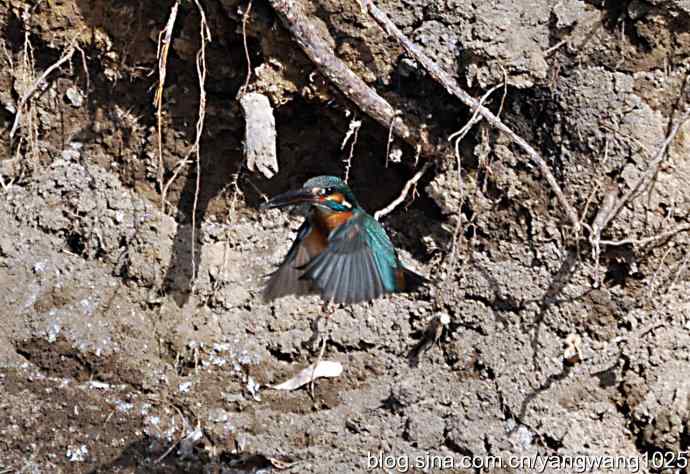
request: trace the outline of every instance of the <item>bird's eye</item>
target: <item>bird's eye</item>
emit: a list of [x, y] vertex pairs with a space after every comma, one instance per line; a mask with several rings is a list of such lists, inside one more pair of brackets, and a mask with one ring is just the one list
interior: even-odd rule
[[322, 193], [325, 195], [330, 195], [334, 193], [334, 188], [330, 187], [326, 188], [324, 188]]

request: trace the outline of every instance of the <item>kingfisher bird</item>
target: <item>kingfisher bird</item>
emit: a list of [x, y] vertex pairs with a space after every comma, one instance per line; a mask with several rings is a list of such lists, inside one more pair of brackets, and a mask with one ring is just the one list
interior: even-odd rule
[[299, 189], [276, 196], [260, 206], [265, 209], [301, 205], [309, 205], [307, 216], [285, 258], [275, 271], [270, 275], [263, 294], [265, 302], [290, 294], [299, 295], [318, 293], [326, 303], [354, 303], [370, 301], [390, 293], [414, 290], [427, 281], [424, 277], [403, 266], [391, 241], [382, 225], [361, 207], [348, 185], [340, 178], [333, 176], [319, 176], [310, 179]]

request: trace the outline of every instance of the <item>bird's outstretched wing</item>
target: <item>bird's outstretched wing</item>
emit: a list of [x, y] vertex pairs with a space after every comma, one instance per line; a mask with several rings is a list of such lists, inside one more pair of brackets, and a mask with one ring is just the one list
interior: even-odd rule
[[329, 237], [327, 248], [303, 266], [304, 273], [300, 279], [313, 281], [319, 289], [324, 300], [339, 303], [354, 303], [373, 300], [385, 294], [396, 291], [396, 271], [399, 265], [394, 247], [380, 224], [364, 212], [356, 212], [350, 220], [333, 231]]
[[276, 270], [270, 274], [263, 292], [263, 299], [267, 302], [289, 294], [302, 295], [311, 293], [314, 289], [311, 282], [300, 278], [304, 272], [298, 268], [307, 264], [312, 257], [301, 243], [310, 231], [310, 224], [306, 220], [299, 229], [297, 237], [290, 248], [284, 260]]

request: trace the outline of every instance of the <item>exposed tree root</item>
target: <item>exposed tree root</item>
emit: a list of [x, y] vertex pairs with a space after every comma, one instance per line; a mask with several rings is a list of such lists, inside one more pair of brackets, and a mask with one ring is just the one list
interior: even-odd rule
[[196, 60], [199, 90], [199, 105], [195, 139], [192, 149], [195, 155], [196, 169], [196, 178], [194, 199], [192, 213], [191, 251], [192, 273], [192, 286], [194, 286], [197, 274], [195, 249], [197, 221], [196, 217], [201, 181], [201, 154], [200, 150], [202, 133], [203, 134], [206, 110], [206, 94], [205, 83], [207, 74], [206, 53], [207, 44], [211, 41], [211, 34], [207, 22], [205, 12], [198, 0], [194, 0], [200, 14], [200, 39], [201, 45]]
[[59, 68], [64, 64], [70, 61], [75, 51], [82, 51], [75, 42], [66, 50], [59, 59], [45, 70], [31, 85], [22, 95], [18, 102], [16, 109], [17, 109], [13, 124], [10, 133], [10, 140], [13, 140], [16, 132], [19, 127], [21, 121], [22, 111], [27, 103], [40, 86], [47, 78], [51, 73]]
[[647, 170], [642, 175], [631, 189], [607, 209], [606, 207], [602, 207], [595, 219], [595, 223], [600, 221], [599, 233], [615, 218], [626, 203], [636, 197], [642, 189], [646, 187], [653, 179], [659, 171], [659, 167], [666, 156], [666, 152], [682, 126], [690, 119], [690, 108], [688, 108], [672, 128], [653, 159], [648, 165]]
[[506, 134], [513, 142], [525, 151], [541, 172], [559, 201], [576, 233], [579, 234], [581, 224], [577, 213], [566, 197], [556, 179], [545, 161], [534, 148], [512, 130], [487, 108], [460, 87], [456, 80], [427, 55], [407, 37], [401, 31], [388, 17], [384, 12], [374, 5], [370, 0], [363, 4], [369, 14], [383, 30], [395, 38], [408, 54], [423, 66], [428, 73], [442, 85], [451, 94], [460, 99], [463, 103], [477, 112], [494, 127]]
[[396, 135], [413, 146], [422, 145], [422, 155], [429, 157], [438, 154], [440, 150], [428, 140], [422, 127], [406, 123], [397, 110], [392, 107], [389, 102], [370, 87], [341, 60], [337, 57], [328, 43], [320, 34], [317, 28], [299, 8], [299, 3], [291, 0], [268, 0], [285, 27], [293, 36], [309, 59], [314, 63], [321, 73], [349, 99], [365, 113], [387, 129], [391, 127]]
[[171, 9], [166, 26], [159, 34], [157, 51], [159, 80], [157, 86], [153, 103], [156, 108], [157, 132], [157, 142], [158, 162], [157, 179], [161, 195], [161, 211], [165, 214], [165, 208], [167, 191], [169, 187], [186, 163], [182, 163], [177, 165], [172, 177], [168, 183], [164, 183], [164, 170], [162, 138], [163, 118], [163, 94], [167, 71], [167, 60], [173, 31], [179, 8], [179, 2], [175, 2]]
[[414, 188], [425, 172], [430, 168], [432, 163], [431, 161], [427, 161], [404, 186], [399, 196], [386, 207], [375, 212], [374, 217], [377, 221], [390, 213], [405, 200], [410, 190]]

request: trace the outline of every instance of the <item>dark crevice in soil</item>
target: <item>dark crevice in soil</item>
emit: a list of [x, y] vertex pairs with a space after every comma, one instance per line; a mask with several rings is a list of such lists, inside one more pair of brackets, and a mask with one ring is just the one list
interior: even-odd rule
[[[505, 296], [498, 294], [499, 289], [497, 281], [496, 285], [497, 290], [493, 300], [490, 299], [482, 295], [472, 294], [466, 294], [465, 299], [471, 301], [475, 301], [481, 303], [487, 307], [492, 309], [495, 313], [507, 313], [512, 312], [517, 313], [524, 309], [524, 304], [516, 301], [515, 299], [509, 296]], [[482, 333], [481, 327], [469, 327]], [[506, 323], [505, 319], [498, 315], [497, 316], [501, 322]]]
[[371, 343], [361, 340], [356, 345], [346, 344], [342, 344], [332, 339], [328, 339], [328, 346], [334, 349], [340, 353], [349, 354], [357, 352], [367, 352], [377, 347], [377, 344]]
[[50, 376], [75, 379], [80, 382], [94, 380], [114, 384], [124, 384], [129, 385], [138, 390], [144, 392], [148, 391], [143, 384], [143, 374], [137, 369], [130, 368], [122, 364], [115, 355], [99, 357], [92, 353], [82, 353], [75, 348], [65, 339], [61, 337], [51, 343], [44, 339], [32, 339], [16, 343], [16, 352]]
[[76, 232], [72, 232], [66, 236], [66, 241], [67, 245], [71, 252], [79, 256], [83, 255], [88, 245], [84, 241], [83, 236]]
[[524, 419], [530, 404], [535, 399], [542, 393], [548, 391], [552, 385], [566, 379], [571, 371], [571, 366], [563, 366], [561, 372], [554, 374], [550, 374], [545, 381], [545, 382], [531, 392], [527, 394], [521, 404], [519, 413], [516, 418], [520, 421]]
[[540, 433], [538, 434], [539, 438], [544, 444], [544, 446], [548, 448], [554, 452], [556, 452], [563, 447], [563, 441], [552, 437], [547, 434]]
[[449, 431], [444, 434], [444, 440], [443, 445], [451, 451], [467, 457], [474, 458], [472, 451], [464, 447], [460, 446], [451, 439], [449, 439]]
[[297, 358], [297, 354], [284, 352], [280, 349], [274, 346], [270, 345], [266, 347], [267, 350], [277, 361], [288, 362], [288, 363], [296, 361], [298, 357]]

